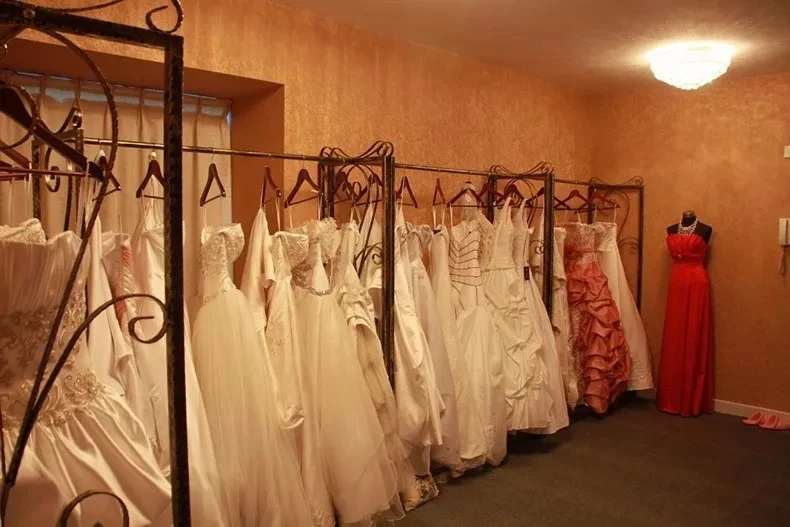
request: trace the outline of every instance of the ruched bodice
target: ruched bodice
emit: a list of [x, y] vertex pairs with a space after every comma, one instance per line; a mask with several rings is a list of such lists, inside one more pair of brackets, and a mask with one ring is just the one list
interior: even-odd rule
[[707, 246], [703, 238], [693, 233], [688, 235], [674, 234], [667, 235], [667, 245], [674, 262], [676, 263], [693, 263], [702, 266], [706, 254]]
[[[73, 232], [65, 232], [42, 244], [4, 240], [0, 241], [0, 321], [0, 348], [3, 352], [0, 361], [0, 393], [3, 399], [3, 427], [18, 426], [37, 371], [81, 241]], [[60, 424], [76, 406], [81, 406], [102, 389], [100, 383], [90, 371], [90, 360], [82, 337], [72, 353], [64, 371], [60, 375], [39, 418], [39, 422], [46, 424]], [[81, 265], [49, 360], [48, 371], [54, 364], [85, 314], [84, 286], [87, 273], [87, 265]]]
[[201, 237], [201, 272], [203, 279], [203, 296], [204, 304], [224, 292], [235, 287], [230, 273], [231, 265], [242, 253], [244, 246], [244, 234], [240, 224], [233, 224], [225, 226], [210, 226], [204, 228]]
[[566, 230], [567, 234], [565, 242], [565, 264], [567, 268], [577, 265], [583, 265], [597, 260], [596, 251], [596, 231], [594, 227], [590, 225], [578, 223], [569, 223], [562, 225]]

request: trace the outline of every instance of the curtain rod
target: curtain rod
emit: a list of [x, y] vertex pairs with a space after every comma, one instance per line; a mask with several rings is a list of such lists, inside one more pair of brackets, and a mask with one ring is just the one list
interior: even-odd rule
[[452, 174], [481, 176], [488, 177], [494, 177], [500, 179], [514, 179], [521, 178], [545, 181], [548, 174], [504, 174], [497, 172], [442, 167], [402, 163], [396, 162], [394, 165], [396, 169], [401, 169], [430, 172], [434, 172]]
[[[380, 157], [363, 158], [345, 157], [326, 157], [311, 155], [262, 152], [257, 151], [207, 147], [194, 145], [184, 145], [181, 152], [249, 157], [289, 160], [297, 160], [321, 162], [325, 164], [342, 164], [361, 161], [365, 161], [365, 164], [375, 164], [381, 161]], [[163, 150], [165, 146], [160, 143], [119, 140], [116, 146], [124, 148]], [[83, 142], [87, 145], [112, 146], [112, 141], [108, 139], [94, 138], [84, 138]]]

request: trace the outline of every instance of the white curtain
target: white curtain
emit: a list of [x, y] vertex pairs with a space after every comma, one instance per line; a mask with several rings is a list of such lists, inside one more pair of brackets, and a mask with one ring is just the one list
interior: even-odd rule
[[[200, 232], [204, 224], [222, 224], [231, 222], [231, 165], [229, 156], [184, 153], [183, 204], [185, 227], [184, 268], [185, 296], [190, 302], [197, 294]], [[83, 129], [86, 137], [110, 138], [111, 134], [111, 115], [103, 91], [97, 83], [39, 76], [6, 73], [8, 80], [24, 87], [35, 98], [43, 122], [51, 129], [58, 129], [74, 104], [78, 103], [83, 113]], [[140, 218], [141, 204], [135, 193], [146, 172], [150, 150], [119, 148], [113, 172], [122, 187], [122, 191], [106, 196], [101, 213], [104, 232], [116, 230], [131, 234]], [[112, 86], [118, 113], [120, 139], [161, 143], [163, 139], [163, 93], [156, 91], [137, 88]], [[187, 95], [184, 100], [183, 127], [183, 144], [230, 149], [230, 101]], [[32, 216], [32, 202], [31, 185], [25, 182], [1, 182], [0, 187], [0, 224], [14, 225]], [[65, 177], [57, 194], [47, 191], [42, 181], [41, 202], [42, 222], [48, 235], [52, 236], [63, 230], [68, 185]], [[212, 201], [201, 209], [198, 201], [208, 177], [208, 168], [211, 162], [215, 163], [227, 194], [226, 198]], [[23, 137], [24, 131], [0, 113], [0, 138], [8, 145]], [[103, 148], [109, 156], [109, 146], [85, 146], [85, 154], [92, 160]], [[50, 164], [66, 169], [65, 161], [53, 152]], [[29, 142], [16, 149], [29, 159], [32, 151]], [[147, 194], [162, 194], [157, 182], [153, 181], [148, 188]], [[163, 166], [163, 152], [156, 151], [157, 159]], [[215, 186], [209, 196], [218, 194]], [[85, 203], [79, 203], [80, 211]]]

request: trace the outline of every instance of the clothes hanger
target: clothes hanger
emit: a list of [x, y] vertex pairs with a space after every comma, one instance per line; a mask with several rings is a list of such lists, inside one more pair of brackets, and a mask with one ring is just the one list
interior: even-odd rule
[[[272, 177], [270, 168], [267, 164], [264, 168], [264, 174], [262, 188], [261, 193], [260, 206], [263, 207], [266, 203], [270, 202], [274, 199], [282, 198], [282, 193], [281, 189], [277, 186]], [[270, 185], [273, 189], [275, 194], [274, 198], [267, 199], [267, 189]]]
[[[561, 203], [567, 207], [567, 210], [574, 210], [578, 211], [591, 206], [591, 202], [584, 196], [581, 193], [578, 189], [573, 189], [570, 193], [564, 200], [560, 200]], [[577, 207], [570, 207], [569, 201], [574, 198], [579, 198], [583, 203]]]
[[518, 206], [525, 201], [525, 197], [518, 188], [516, 184], [517, 180], [511, 180], [505, 187], [503, 191], [503, 195], [510, 198], [514, 205]]
[[498, 191], [495, 187], [488, 182], [486, 182], [481, 188], [480, 192], [476, 194], [478, 198], [481, 203], [485, 203], [488, 201], [484, 197], [490, 198], [494, 205], [497, 206], [504, 202], [506, 196]]
[[[226, 197], [226, 192], [218, 173], [216, 164], [212, 162], [209, 166], [208, 172], [209, 172], [208, 178], [201, 195], [199, 201], [200, 206], [203, 207], [208, 203], [214, 200]], [[207, 198], [212, 184], [216, 181], [219, 193], [219, 194], [211, 198]]]
[[[289, 208], [290, 206], [316, 199], [320, 191], [319, 187], [313, 180], [308, 170], [302, 167], [299, 172], [294, 186], [284, 202], [284, 208]], [[293, 201], [301, 187], [305, 182], [315, 191], [315, 195], [297, 201]]]
[[155, 195], [145, 194], [145, 190], [153, 176], [159, 183], [164, 191], [164, 179], [160, 165], [156, 159], [156, 153], [152, 151], [149, 155], [149, 161], [145, 176], [136, 191], [136, 197], [138, 198], [147, 197], [155, 199], [163, 200], [165, 197]]
[[[355, 202], [357, 195], [355, 189], [354, 184], [349, 182], [348, 175], [344, 170], [340, 170], [335, 177], [335, 186], [333, 190], [333, 200], [335, 204], [346, 202]], [[338, 197], [341, 193], [345, 194], [343, 197]], [[363, 185], [359, 184], [359, 188], [361, 189]]]
[[401, 204], [403, 204], [402, 198], [403, 192], [405, 189], [412, 203], [405, 203], [418, 209], [417, 201], [410, 184], [407, 176], [404, 176], [401, 180], [399, 187], [395, 193], [396, 201], [400, 201]]
[[[96, 163], [101, 169], [103, 173], [107, 174], [109, 180], [108, 187], [105, 193], [105, 197], [109, 195], [122, 190], [120, 183], [108, 168], [108, 163], [104, 151], [100, 149]], [[94, 197], [95, 202], [99, 197]]]
[[[437, 176], [433, 198], [432, 205], [435, 206], [439, 204], [447, 205], [447, 201], [441, 186], [440, 180]], [[437, 202], [437, 196], [440, 199]]]
[[[483, 204], [478, 194], [474, 192], [471, 181], [467, 180], [462, 189], [452, 198], [448, 201], [448, 206], [467, 207], [479, 207]], [[471, 195], [476, 203], [476, 205], [454, 205], [461, 197], [467, 195]]]

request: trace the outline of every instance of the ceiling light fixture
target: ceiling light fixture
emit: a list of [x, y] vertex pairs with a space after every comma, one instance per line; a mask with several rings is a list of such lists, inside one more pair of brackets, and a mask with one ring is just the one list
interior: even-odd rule
[[728, 69], [735, 51], [734, 47], [724, 44], [699, 42], [674, 44], [657, 48], [646, 55], [656, 79], [681, 89], [688, 90], [696, 89], [713, 81], [725, 73]]

